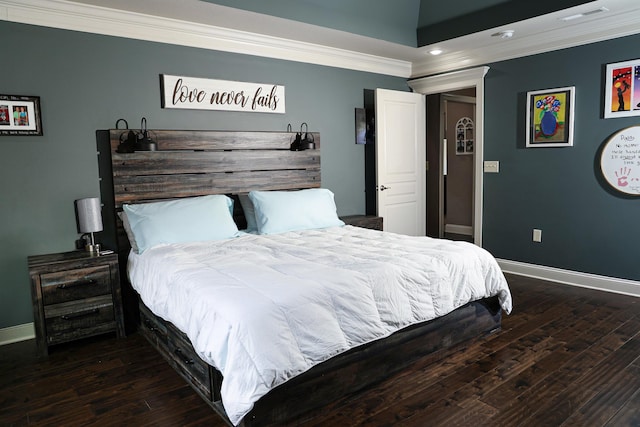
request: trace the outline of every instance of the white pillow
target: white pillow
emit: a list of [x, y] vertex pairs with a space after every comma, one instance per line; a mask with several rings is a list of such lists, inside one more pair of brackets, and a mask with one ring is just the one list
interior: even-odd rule
[[248, 194], [254, 206], [256, 223], [259, 234], [273, 234], [299, 230], [324, 228], [345, 225], [338, 217], [333, 193], [327, 189], [308, 189], [295, 191], [252, 191]]
[[142, 253], [147, 249], [159, 244], [180, 243], [227, 239], [237, 236], [238, 230], [231, 213], [233, 206], [233, 200], [223, 195], [212, 195], [208, 196], [194, 197], [163, 202], [123, 205], [123, 210], [133, 235], [132, 248], [137, 248], [137, 253]]

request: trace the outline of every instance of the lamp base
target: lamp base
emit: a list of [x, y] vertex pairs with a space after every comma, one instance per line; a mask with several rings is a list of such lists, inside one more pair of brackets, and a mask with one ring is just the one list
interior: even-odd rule
[[88, 244], [84, 246], [86, 251], [91, 253], [92, 254], [99, 255], [101, 246], [100, 244]]

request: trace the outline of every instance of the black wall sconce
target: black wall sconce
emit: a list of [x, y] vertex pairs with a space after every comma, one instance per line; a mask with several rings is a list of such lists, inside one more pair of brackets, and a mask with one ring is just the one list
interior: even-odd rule
[[149, 132], [147, 128], [146, 118], [144, 116], [141, 121], [141, 132], [138, 136], [138, 143], [135, 150], [144, 151], [157, 151], [157, 143], [149, 136]]
[[125, 124], [127, 132], [123, 132], [120, 136], [120, 142], [116, 150], [119, 153], [132, 153], [136, 151], [157, 151], [157, 144], [151, 137], [147, 128], [146, 118], [144, 116], [141, 121], [141, 130], [137, 132], [128, 128], [128, 122], [124, 119], [118, 119], [116, 123], [116, 129], [118, 129], [119, 124], [121, 121]]
[[[300, 128], [300, 132], [297, 132], [294, 139], [291, 143], [290, 148], [291, 151], [301, 151], [309, 149], [315, 149], [315, 144], [313, 134], [308, 132], [308, 126], [306, 122], [303, 122]], [[291, 132], [291, 126], [289, 123], [288, 128], [288, 132]], [[306, 129], [303, 131], [303, 127]]]

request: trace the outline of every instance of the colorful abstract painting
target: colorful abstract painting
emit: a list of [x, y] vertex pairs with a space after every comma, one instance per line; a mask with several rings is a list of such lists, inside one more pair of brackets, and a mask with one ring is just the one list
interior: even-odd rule
[[527, 127], [527, 147], [540, 146], [571, 146], [573, 137], [573, 113], [574, 91], [573, 87], [528, 92]]
[[640, 60], [635, 60], [618, 63], [608, 64], [606, 67], [605, 95], [604, 117], [609, 118], [635, 116], [640, 115]]

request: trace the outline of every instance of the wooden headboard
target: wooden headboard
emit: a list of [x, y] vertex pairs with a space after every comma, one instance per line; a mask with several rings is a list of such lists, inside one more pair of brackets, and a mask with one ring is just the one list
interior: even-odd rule
[[[254, 190], [280, 190], [314, 188], [321, 187], [320, 158], [320, 137], [318, 133], [311, 132], [316, 148], [312, 150], [291, 151], [290, 146], [296, 133], [285, 132], [149, 130], [149, 134], [157, 142], [157, 151], [137, 151], [133, 153], [117, 153], [118, 146], [128, 131], [124, 129], [97, 130], [97, 137], [103, 223], [104, 231], [98, 234], [98, 240], [105, 248], [114, 250], [119, 254], [121, 277], [126, 278], [126, 263], [130, 247], [120, 219], [116, 213], [122, 211], [122, 205], [213, 194], [226, 194], [233, 197]], [[234, 217], [240, 228], [244, 228], [245, 222], [240, 203], [235, 203]]]
[[[127, 130], [112, 129], [98, 132], [99, 165], [103, 211], [104, 233], [99, 237], [104, 246], [128, 254], [129, 244], [117, 214], [125, 203], [137, 203], [214, 194], [236, 195], [254, 190], [274, 190], [316, 188], [321, 186], [320, 161], [320, 134], [312, 133], [317, 149], [291, 152], [290, 145], [296, 133], [277, 132], [148, 130], [157, 144], [157, 151], [137, 151], [133, 153], [120, 153], [116, 151]], [[237, 202], [238, 211], [237, 220], [243, 222], [242, 212]]]

